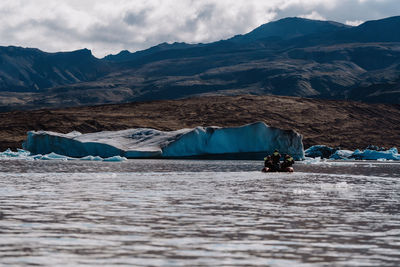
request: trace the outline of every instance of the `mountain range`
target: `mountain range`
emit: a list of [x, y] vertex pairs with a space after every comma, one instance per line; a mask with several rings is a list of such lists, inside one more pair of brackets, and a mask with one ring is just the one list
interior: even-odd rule
[[93, 56], [90, 50], [86, 49], [70, 52], [48, 53], [32, 48], [10, 47], [0, 47], [0, 110], [51, 108], [164, 99], [175, 99], [199, 96], [251, 94], [256, 95], [278, 95], [328, 99], [340, 99], [379, 103], [400, 104], [400, 20], [400, 16], [372, 21], [368, 21], [355, 27], [331, 21], [321, 21], [298, 18], [287, 18], [265, 24], [246, 34], [207, 44], [163, 43], [145, 50], [132, 53], [126, 50], [100, 59]]

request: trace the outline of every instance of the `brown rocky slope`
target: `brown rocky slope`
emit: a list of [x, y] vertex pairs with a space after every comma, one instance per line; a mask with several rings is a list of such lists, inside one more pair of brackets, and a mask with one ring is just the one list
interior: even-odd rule
[[388, 147], [400, 145], [400, 105], [378, 104], [369, 104], [357, 102], [343, 101], [321, 100], [295, 97], [242, 95], [236, 96], [203, 97], [177, 100], [169, 100], [72, 108], [52, 110], [18, 111], [0, 113], [0, 147], [2, 151], [8, 148], [20, 148], [28, 130], [47, 130], [65, 133], [75, 130], [84, 133], [107, 130], [111, 131], [139, 127], [149, 127], [164, 130], [173, 130], [189, 127], [217, 125], [215, 126], [236, 126], [258, 121], [263, 121], [269, 125], [284, 129], [293, 129], [302, 134], [305, 147], [317, 144], [323, 144], [334, 147], [338, 146], [348, 149], [363, 148], [370, 144]]

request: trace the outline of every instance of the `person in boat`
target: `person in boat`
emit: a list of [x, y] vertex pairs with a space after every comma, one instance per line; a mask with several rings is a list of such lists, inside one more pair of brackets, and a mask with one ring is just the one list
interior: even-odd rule
[[294, 158], [287, 154], [284, 156], [284, 160], [281, 165], [281, 171], [291, 171], [293, 170], [292, 166], [294, 163]]
[[281, 167], [280, 165], [280, 161], [281, 155], [277, 149], [276, 148], [274, 152], [271, 156], [272, 163], [273, 165], [271, 170], [274, 171], [279, 171]]
[[270, 155], [268, 155], [268, 156], [264, 158], [264, 169], [261, 171], [266, 172], [271, 171], [273, 168], [273, 164], [272, 159]]

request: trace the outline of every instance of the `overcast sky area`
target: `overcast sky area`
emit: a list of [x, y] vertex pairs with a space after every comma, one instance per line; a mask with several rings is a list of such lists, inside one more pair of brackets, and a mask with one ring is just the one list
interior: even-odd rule
[[85, 48], [89, 48], [96, 57], [102, 57], [108, 54], [114, 54], [126, 49], [132, 52], [148, 48], [163, 42], [169, 42], [206, 43], [228, 38], [238, 34], [244, 34], [265, 23], [287, 17], [300, 17], [323, 20], [331, 20], [352, 25], [357, 25], [365, 21], [400, 15], [400, 0], [394, 0], [57, 0], [53, 1], [45, 0], [0, 0], [0, 46], [7, 46], [12, 45], [26, 47], [35, 47], [47, 52], [70, 51]]

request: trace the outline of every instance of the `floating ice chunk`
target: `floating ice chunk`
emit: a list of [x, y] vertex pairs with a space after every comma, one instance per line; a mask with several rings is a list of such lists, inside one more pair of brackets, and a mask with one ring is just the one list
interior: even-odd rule
[[28, 151], [21, 149], [18, 148], [17, 151], [18, 154], [23, 155], [29, 156], [31, 153]]
[[309, 157], [305, 157], [305, 161], [304, 159], [303, 163], [308, 164], [318, 164], [322, 162], [323, 162], [327, 161], [325, 159], [321, 159], [320, 157], [313, 158]]
[[2, 156], [7, 157], [12, 157], [16, 158], [25, 156], [29, 156], [30, 154], [30, 152], [22, 150], [20, 150], [16, 152], [12, 151], [9, 147], [7, 150], [1, 153]]
[[[328, 158], [332, 160], [344, 160], [348, 159], [367, 160], [381, 160], [379, 161], [388, 160], [400, 160], [400, 156], [397, 149], [395, 147], [385, 151], [368, 149], [362, 150], [358, 149], [354, 151], [346, 150], [338, 150], [325, 146], [321, 145], [317, 145], [311, 147], [305, 151], [306, 157], [312, 157], [317, 159], [320, 158]], [[329, 157], [329, 155], [332, 151], [332, 153]]]
[[313, 146], [312, 146], [306, 150], [305, 151], [305, 156], [307, 157], [318, 158], [316, 157], [323, 158], [330, 158], [332, 154], [334, 154], [336, 150], [336, 149], [323, 145], [315, 145]]
[[350, 150], [337, 150], [334, 154], [330, 156], [330, 159], [336, 160], [345, 159], [349, 159], [354, 152]]
[[388, 161], [388, 160], [384, 158], [380, 158], [376, 160], [379, 161], [383, 162]]
[[379, 151], [367, 149], [362, 151], [357, 149], [351, 156], [352, 158], [366, 160], [376, 160], [380, 159], [380, 160], [384, 159], [389, 160], [400, 160], [400, 156], [398, 153], [397, 147], [396, 149], [395, 147], [385, 151]]
[[114, 156], [112, 157], [106, 158], [102, 161], [111, 162], [119, 162], [126, 161], [127, 159], [127, 158], [119, 156]]
[[35, 155], [34, 154], [33, 159], [38, 160], [60, 160], [65, 161], [70, 160], [72, 159], [66, 156], [61, 155], [54, 153], [48, 153], [50, 154], [42, 155], [41, 154]]
[[31, 158], [34, 160], [49, 160], [51, 159], [45, 156], [46, 155], [36, 154], [38, 155], [33, 155]]
[[30, 153], [31, 152], [20, 149], [19, 148], [16, 152], [11, 150], [12, 149], [7, 149], [6, 151], [2, 152], [0, 152], [0, 159], [4, 159], [8, 160], [13, 159], [17, 160], [20, 159], [28, 159], [30, 155]]
[[46, 155], [45, 156], [52, 160], [67, 160], [70, 158], [68, 157], [54, 153], [52, 153], [54, 152], [50, 153]]
[[51, 152], [73, 157], [99, 156], [103, 158], [118, 156], [129, 158], [166, 158], [189, 157], [207, 155], [240, 154], [255, 154], [259, 158], [263, 158], [266, 153], [272, 153], [274, 149], [278, 149], [281, 153], [291, 154], [296, 160], [304, 158], [304, 153], [301, 135], [291, 130], [284, 130], [268, 127], [263, 121], [238, 127], [221, 128], [217, 127], [199, 127], [192, 129], [182, 129], [177, 131], [165, 132], [153, 129], [143, 128], [112, 132], [108, 131], [88, 134], [73, 134], [67, 135], [58, 133], [42, 131], [37, 132], [33, 131], [28, 133], [27, 139], [23, 147], [35, 154], [47, 154]]
[[3, 160], [49, 160], [47, 161], [53, 160], [64, 161], [75, 160], [98, 161], [120, 162], [123, 161], [127, 160], [126, 158], [118, 156], [107, 158], [104, 159], [98, 156], [89, 156], [82, 158], [75, 158], [61, 155], [51, 152], [53, 153], [45, 154], [46, 155], [39, 154], [33, 155], [28, 151], [27, 151], [20, 149], [19, 148], [17, 152], [10, 150], [12, 149], [7, 149], [6, 151], [2, 152], [0, 152], [0, 159]]
[[85, 156], [87, 157], [83, 157], [78, 160], [87, 161], [103, 161], [103, 158], [102, 158], [98, 156]]

